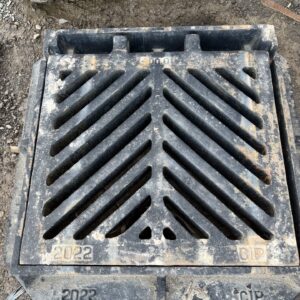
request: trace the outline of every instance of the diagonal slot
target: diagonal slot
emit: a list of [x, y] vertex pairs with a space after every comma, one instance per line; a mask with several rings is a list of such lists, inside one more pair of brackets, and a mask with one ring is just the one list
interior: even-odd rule
[[59, 103], [63, 102], [63, 101], [78, 89], [86, 82], [98, 72], [95, 70], [87, 70], [82, 74], [78, 74], [79, 71], [75, 71], [70, 74], [64, 78], [65, 85], [57, 92], [56, 97], [56, 102]]
[[59, 77], [61, 80], [65, 80], [72, 72], [72, 70], [61, 70], [59, 73]]
[[149, 87], [140, 94], [134, 99], [120, 112], [107, 124], [99, 130], [81, 147], [69, 156], [51, 171], [47, 177], [47, 185], [51, 185], [61, 176], [66, 172], [83, 157], [99, 144], [106, 138], [113, 133], [116, 128], [117, 128], [124, 122], [137, 110], [151, 97], [151, 88]]
[[91, 88], [88, 92], [81, 96], [74, 102], [64, 110], [58, 114], [54, 120], [53, 125], [54, 123], [54, 130], [59, 128], [88, 104], [96, 98], [100, 94], [106, 89], [122, 75], [125, 73], [121, 70], [117, 70], [105, 77], [103, 77], [103, 74], [99, 74], [99, 76], [93, 78], [95, 82], [92, 89]]
[[143, 240], [151, 239], [152, 235], [152, 231], [150, 227], [148, 226], [140, 232], [139, 237], [142, 241]]
[[271, 184], [271, 176], [265, 170], [255, 163], [250, 159], [243, 153], [231, 142], [226, 139], [222, 133], [217, 131], [211, 126], [199, 115], [195, 113], [193, 109], [188, 106], [187, 101], [183, 102], [179, 100], [176, 95], [166, 88], [163, 90], [163, 94], [167, 101], [175, 107], [185, 118], [191, 122], [198, 128], [225, 150], [237, 160], [252, 173], [266, 184]]
[[165, 239], [170, 240], [176, 240], [176, 235], [173, 230], [168, 227], [167, 227], [163, 229], [163, 235]]
[[248, 226], [261, 237], [266, 240], [270, 240], [273, 236], [271, 232], [264, 226], [254, 217], [244, 209], [227, 193], [223, 190], [213, 181], [202, 172], [200, 168], [198, 168], [193, 164], [180, 152], [167, 142], [165, 141], [163, 144], [163, 148], [165, 152], [169, 155], [194, 178], [202, 185], [211, 193], [217, 198], [239, 218]]
[[174, 217], [190, 235], [197, 239], [208, 239], [209, 237], [208, 233], [206, 232], [196, 224], [195, 224], [193, 220], [188, 217], [169, 197], [164, 197], [163, 199], [164, 203], [167, 208], [172, 214]]
[[224, 68], [216, 68], [215, 71], [221, 76], [234, 86], [241, 91], [247, 96], [255, 102], [258, 103], [260, 103], [259, 95], [258, 94], [254, 89], [249, 86], [244, 82], [238, 78], [228, 70]]
[[230, 224], [221, 216], [214, 211], [200, 196], [196, 194], [184, 183], [174, 174], [167, 168], [165, 167], [163, 171], [164, 176], [169, 183], [174, 187], [176, 191], [184, 197], [198, 212], [204, 216], [213, 224], [229, 239], [234, 240], [238, 240], [242, 238], [241, 233]]
[[[137, 176], [125, 187], [115, 196], [111, 200], [108, 204], [99, 211], [86, 223], [74, 234], [74, 239], [83, 239], [94, 230], [105, 220], [110, 216], [118, 209], [128, 200], [143, 186], [148, 182], [151, 177], [152, 173], [151, 167], [147, 167], [142, 173]], [[146, 198], [148, 204], [149, 199], [151, 205], [151, 199]]]
[[255, 69], [256, 68], [250, 67], [245, 67], [242, 69], [244, 73], [245, 73], [253, 79], [256, 79], [257, 77], [257, 73]]
[[111, 238], [116, 237], [120, 235], [129, 229], [148, 209], [151, 205], [151, 198], [152, 197], [148, 196], [138, 205], [125, 217], [114, 227], [104, 236], [107, 238]]
[[231, 183], [263, 210], [270, 216], [274, 216], [274, 208], [272, 204], [261, 194], [257, 191], [238, 175], [234, 172], [222, 161], [209, 151], [200, 143], [170, 117], [168, 115], [164, 115], [163, 120], [166, 126], [178, 137], [195, 152], [206, 161], [215, 169], [222, 175]]
[[136, 73], [131, 77], [116, 91], [105, 99], [104, 98], [102, 102], [96, 109], [92, 111], [82, 120], [77, 125], [72, 127], [71, 130], [52, 144], [50, 150], [50, 155], [53, 156], [57, 155], [62, 150], [75, 139], [79, 136], [90, 127], [106, 113], [116, 105], [120, 101], [141, 82], [149, 73], [146, 71], [142, 71]]
[[[112, 174], [108, 175], [105, 180], [99, 183], [96, 188], [86, 195], [84, 199], [71, 209], [68, 213], [63, 216], [49, 229], [48, 229], [44, 235], [44, 239], [52, 239], [71, 223], [83, 212], [93, 203], [107, 190], [124, 174], [131, 168], [133, 164], [136, 164], [136, 156], [133, 156], [130, 161], [125, 162], [118, 168], [112, 172]], [[134, 193], [140, 189], [149, 179], [151, 176], [151, 169], [152, 168], [148, 167], [143, 170], [135, 177], [133, 181], [129, 184], [116, 196], [106, 205], [104, 209], [111, 208], [108, 210], [109, 214], [105, 215], [105, 219], [122, 205], [126, 201], [130, 198], [131, 194], [129, 193]], [[98, 217], [97, 219], [93, 221], [98, 222]], [[93, 218], [88, 222], [90, 223]], [[82, 228], [80, 232], [83, 230]]]
[[244, 105], [231, 95], [221, 86], [215, 82], [206, 74], [202, 71], [193, 69], [189, 69], [188, 72], [192, 75], [204, 85], [212, 92], [229, 105], [234, 109], [237, 111], [249, 121], [254, 124], [257, 128], [262, 129], [263, 127], [263, 121], [261, 117], [257, 114], [249, 109], [248, 107]]
[[223, 123], [225, 125], [248, 144], [261, 154], [264, 155], [266, 154], [266, 147], [262, 142], [258, 141], [256, 137], [252, 135], [229, 117], [216, 105], [211, 104], [205, 97], [198, 93], [197, 89], [196, 89], [185, 81], [179, 76], [174, 72], [168, 69], [164, 70], [164, 72], [170, 79], [184, 91], [202, 107]]
[[70, 181], [61, 189], [50, 199], [45, 203], [43, 210], [43, 215], [46, 216], [48, 215], [55, 209], [67, 198], [74, 192], [89, 178], [94, 174], [116, 155], [128, 144], [137, 136], [150, 124], [151, 120], [151, 114], [147, 114], [141, 118], [129, 129], [124, 134], [120, 139], [109, 147], [90, 164], [81, 170], [81, 171], [76, 178]]

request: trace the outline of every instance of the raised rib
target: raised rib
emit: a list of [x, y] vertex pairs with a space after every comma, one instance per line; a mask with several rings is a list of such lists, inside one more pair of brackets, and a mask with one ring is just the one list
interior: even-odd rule
[[167, 101], [171, 103], [185, 118], [191, 122], [213, 140], [223, 148], [231, 155], [236, 159], [245, 167], [256, 176], [266, 184], [270, 184], [271, 180], [270, 175], [262, 168], [258, 164], [254, 162], [247, 156], [236, 147], [234, 143], [226, 138], [226, 130], [224, 133], [224, 130], [220, 131], [216, 130], [207, 120], [203, 119], [203, 113], [196, 113], [194, 108], [190, 107], [188, 99], [180, 100], [176, 95], [166, 88], [165, 87], [163, 93]]
[[263, 128], [263, 121], [261, 117], [256, 113], [251, 110], [246, 106], [242, 103], [238, 101], [235, 97], [228, 93], [222, 86], [215, 82], [212, 78], [202, 71], [194, 69], [189, 69], [188, 72], [192, 75], [210, 90], [220, 98], [252, 123], [259, 129]]
[[147, 181], [151, 178], [151, 167], [147, 167], [147, 168], [141, 171], [127, 186], [123, 187], [121, 191], [116, 195], [99, 211], [86, 223], [82, 227], [82, 228], [75, 233], [74, 236], [75, 239], [81, 239], [85, 238], [88, 234], [96, 228], [105, 220], [134, 195], [139, 191], [141, 187], [145, 185]]
[[176, 122], [168, 115], [164, 115], [163, 120], [167, 127], [187, 145], [201, 157], [206, 161], [236, 187], [270, 216], [274, 216], [274, 208], [272, 204], [266, 198], [247, 182], [228, 167], [229, 160], [225, 163], [219, 158], [211, 152], [207, 150], [205, 146], [200, 141], [189, 134], [188, 131]]
[[61, 103], [62, 102], [69, 96], [78, 89], [86, 82], [98, 72], [95, 70], [88, 70], [81, 74], [81, 70], [75, 70], [69, 75], [64, 79], [64, 84], [62, 88], [58, 91], [55, 98], [57, 103]]
[[163, 198], [164, 204], [174, 217], [190, 235], [197, 239], [208, 239], [209, 237], [208, 233], [206, 232], [197, 224], [182, 210], [168, 197], [167, 196]]
[[147, 197], [143, 199], [140, 203], [136, 204], [128, 214], [117, 224], [104, 236], [107, 238], [111, 238], [116, 237], [120, 235], [126, 231], [135, 223], [136, 223], [147, 210], [150, 207], [151, 203], [151, 198], [152, 197], [148, 196]]
[[90, 151], [99, 144], [107, 137], [112, 134], [116, 128], [117, 128], [124, 122], [148, 100], [151, 96], [151, 88], [149, 87], [143, 91], [134, 99], [128, 99], [127, 103], [122, 103], [122, 110], [116, 110], [109, 115], [110, 119], [103, 124], [99, 128], [89, 139], [85, 140], [85, 143], [74, 152], [61, 162], [51, 171], [47, 177], [47, 185], [51, 185], [61, 176]]
[[266, 155], [266, 147], [264, 144], [257, 140], [257, 138], [251, 134], [246, 130], [237, 122], [231, 117], [228, 115], [235, 112], [232, 111], [221, 102], [212, 101], [208, 98], [204, 97], [195, 87], [184, 80], [173, 71], [169, 70], [164, 73], [186, 93], [192, 97], [197, 103], [225, 125], [248, 144], [261, 154]]
[[[143, 139], [135, 139], [121, 151], [102, 168], [99, 170], [78, 189], [60, 205], [59, 209], [45, 218], [45, 228], [48, 229], [56, 223], [65, 215], [70, 214], [70, 211], [75, 211], [79, 207], [86, 207], [83, 214], [79, 215], [77, 219], [79, 226], [94, 215], [95, 211], [99, 210], [101, 206], [105, 204], [106, 199], [110, 199], [112, 194], [117, 194], [122, 186], [127, 185], [130, 179], [136, 175], [141, 169], [145, 169], [148, 165], [149, 155], [151, 148], [151, 141], [146, 139], [149, 137], [144, 136]], [[67, 228], [77, 227], [76, 222], [75, 222]], [[72, 235], [79, 228], [72, 230]], [[95, 201], [101, 197], [101, 201]]]
[[221, 76], [225, 79], [231, 84], [241, 91], [247, 96], [255, 102], [258, 103], [260, 103], [259, 95], [258, 95], [257, 91], [249, 86], [245, 82], [241, 80], [228, 70], [224, 68], [216, 68], [215, 71]]
[[234, 197], [223, 189], [219, 187], [216, 181], [210, 179], [205, 172], [194, 163], [190, 161], [187, 157], [167, 142], [165, 141], [163, 145], [164, 150], [183, 168], [190, 174], [212, 194], [217, 198], [229, 209], [241, 220], [255, 232], [261, 237], [266, 240], [270, 240], [273, 235], [264, 225], [260, 223], [258, 219], [253, 216], [253, 214], [249, 214], [247, 210], [239, 203], [238, 199], [234, 199]]
[[151, 115], [147, 114], [141, 118], [131, 127], [113, 144], [106, 148], [106, 150], [97, 156], [95, 160], [81, 170], [79, 174], [77, 174], [76, 178], [71, 178], [68, 183], [62, 186], [60, 190], [45, 203], [43, 210], [43, 215], [45, 216], [51, 213], [55, 209], [68, 197], [86, 181], [90, 177], [95, 173], [102, 167], [120, 151], [131, 141], [137, 136], [148, 126], [151, 121]]
[[[135, 178], [126, 186], [114, 197], [110, 200], [106, 207], [104, 207], [105, 215], [105, 219], [109, 216], [128, 200], [132, 195], [136, 192], [148, 181], [151, 176], [151, 168], [147, 166], [147, 168], [139, 172]], [[71, 223], [83, 212], [95, 201], [100, 197], [96, 194], [91, 198], [86, 197], [85, 201], [80, 202], [80, 203], [72, 208], [68, 213], [64, 215], [47, 230], [44, 235], [44, 239], [52, 239], [68, 226]], [[93, 202], [90, 200], [93, 199]], [[97, 221], [94, 222], [97, 223]]]
[[100, 95], [93, 101], [88, 104], [77, 114], [72, 119], [72, 123], [66, 123], [67, 126], [62, 127], [58, 133], [59, 137], [51, 146], [50, 151], [50, 156], [55, 156], [76, 138], [79, 136], [90, 127], [106, 113], [116, 105], [120, 101], [132, 90], [133, 97], [140, 95], [146, 88], [146, 84], [141, 82], [149, 73], [142, 71], [131, 74], [129, 74], [125, 82], [121, 82], [124, 84], [119, 85], [117, 89], [114, 85], [109, 86], [115, 89], [108, 89], [105, 95]]
[[125, 72], [123, 71], [118, 70], [108, 73], [101, 73], [97, 74], [83, 85], [74, 93], [73, 93], [60, 109], [59, 113], [57, 115], [54, 119], [53, 124], [54, 122], [54, 128], [57, 129], [65, 123], [82, 109], [89, 103], [92, 101], [107, 88]]
[[196, 194], [192, 189], [181, 180], [170, 170], [168, 168], [164, 168], [163, 172], [164, 176], [169, 183], [173, 186], [175, 190], [185, 198], [185, 200], [189, 202], [197, 211], [208, 219], [212, 223], [221, 231], [222, 231], [225, 236], [230, 239], [235, 240], [241, 239], [241, 233], [229, 223], [219, 214], [212, 208], [211, 208], [207, 202], [203, 200], [199, 193]]

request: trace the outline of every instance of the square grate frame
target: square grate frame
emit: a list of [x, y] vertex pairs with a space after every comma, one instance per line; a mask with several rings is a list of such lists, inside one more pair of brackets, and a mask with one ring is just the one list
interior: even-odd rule
[[[143, 70], [146, 63], [145, 58], [149, 57], [150, 41], [155, 41], [159, 48], [150, 54], [160, 58], [160, 47], [165, 46], [163, 39], [170, 39], [171, 43], [169, 54], [199, 52], [199, 42], [194, 34], [200, 36], [202, 54], [210, 56], [212, 52], [222, 57], [222, 53], [247, 52], [256, 52], [262, 55], [259, 67], [270, 68], [271, 73], [267, 79], [272, 80], [274, 91], [273, 109], [276, 106], [287, 179], [297, 238], [299, 230], [298, 217], [299, 208], [297, 188], [297, 160], [289, 108], [292, 102], [288, 77], [284, 60], [276, 52], [277, 43], [273, 27], [268, 25], [253, 26], [188, 27], [176, 28], [120, 29], [65, 31], [51, 32], [47, 34], [44, 51], [46, 57], [34, 66], [27, 120], [24, 129], [19, 166], [16, 174], [22, 174], [17, 185], [18, 192], [14, 204], [11, 221], [11, 232], [19, 232], [19, 236], [11, 236], [8, 248], [9, 257], [13, 252], [13, 258], [10, 262], [11, 271], [30, 291], [34, 298], [39, 299], [50, 288], [49, 299], [63, 299], [65, 293], [83, 293], [115, 295], [116, 299], [120, 297], [131, 299], [135, 295], [138, 300], [144, 294], [156, 299], [178, 299], [181, 292], [211, 299], [220, 299], [219, 295], [232, 295], [240, 300], [245, 295], [255, 294], [258, 300], [261, 294], [266, 298], [284, 293], [289, 300], [299, 293], [297, 271], [298, 257], [294, 238], [287, 237], [287, 245], [291, 246], [293, 254], [280, 256], [272, 261], [267, 255], [261, 260], [261, 249], [265, 249], [257, 238], [247, 240], [246, 244], [234, 244], [235, 250], [227, 250], [221, 247], [211, 264], [207, 258], [199, 259], [195, 264], [195, 256], [189, 254], [183, 257], [183, 262], [176, 252], [170, 261], [144, 259], [140, 260], [136, 255], [129, 260], [115, 260], [81, 261], [49, 260], [47, 253], [52, 247], [39, 248], [39, 243], [34, 237], [42, 234], [37, 230], [29, 230], [27, 248], [23, 249], [24, 232], [24, 222], [35, 222], [25, 213], [30, 207], [27, 200], [30, 184], [33, 178], [32, 167], [37, 144], [36, 135], [38, 126], [41, 126], [40, 112], [43, 95], [48, 88], [44, 86], [47, 70], [59, 63], [61, 56], [89, 57], [87, 65], [91, 63], [90, 57], [97, 55], [107, 55], [113, 48], [116, 56], [125, 57], [128, 45], [124, 36], [129, 40], [130, 52], [138, 53]], [[178, 61], [171, 66], [176, 69], [165, 73], [173, 81], [165, 91], [170, 103], [182, 113], [186, 111], [172, 93], [181, 82], [175, 77], [182, 70], [182, 66]], [[173, 111], [167, 117], [165, 124], [175, 130], [178, 136], [181, 132], [174, 121], [180, 121], [181, 115]], [[171, 172], [167, 177], [174, 183], [181, 172]], [[206, 247], [202, 248], [192, 243], [187, 243], [187, 248], [192, 246], [211, 255]], [[248, 97], [256, 98], [244, 86], [237, 85]], [[225, 148], [224, 140], [214, 136], [214, 141]], [[168, 143], [168, 154], [179, 155]], [[229, 75], [221, 70], [219, 76], [230, 81]], [[69, 284], [68, 279], [71, 272], [76, 284]], [[237, 155], [234, 149], [226, 148], [232, 156]], [[102, 63], [95, 59], [92, 63], [99, 67]], [[266, 87], [264, 96], [269, 96], [270, 88]], [[194, 118], [193, 126], [199, 124], [199, 118]], [[183, 139], [186, 144], [194, 146], [189, 139]], [[176, 184], [177, 190], [182, 192], [182, 184]], [[139, 267], [127, 266], [137, 261]], [[206, 134], [210, 134], [210, 129], [201, 128]], [[246, 57], [237, 59], [237, 66]], [[71, 241], [60, 243], [69, 247]], [[294, 285], [288, 287], [288, 280], [292, 280]], [[70, 74], [55, 74], [63, 78]], [[229, 66], [236, 66], [233, 58]], [[270, 65], [262, 63], [270, 58]], [[120, 274], [108, 279], [106, 277], [113, 274]], [[188, 90], [188, 96], [197, 97]], [[201, 76], [202, 84], [208, 83]], [[139, 48], [143, 36], [143, 48]], [[220, 278], [216, 275], [225, 274], [224, 278]], [[248, 70], [248, 77], [254, 75]], [[161, 59], [159, 65], [156, 69], [161, 69]], [[203, 267], [210, 264], [216, 267]], [[193, 169], [189, 168], [190, 173], [194, 174]], [[179, 209], [173, 206], [173, 212]], [[269, 267], [279, 265], [287, 267]], [[133, 60], [133, 67], [138, 62]], [[153, 81], [160, 76], [153, 76]], [[198, 148], [191, 148], [197, 153]], [[67, 91], [63, 97], [69, 96]], [[170, 251], [164, 247], [162, 251]], [[184, 44], [184, 38], [189, 35]], [[250, 121], [256, 120], [250, 116]], [[195, 196], [188, 190], [190, 196]], [[171, 200], [167, 206], [172, 206]], [[294, 230], [290, 227], [290, 234]], [[80, 241], [75, 244], [81, 246]], [[224, 96], [221, 92], [218, 96]], [[290, 220], [286, 223], [294, 223]], [[243, 116], [249, 117], [247, 113]], [[108, 249], [113, 252], [113, 248]]]

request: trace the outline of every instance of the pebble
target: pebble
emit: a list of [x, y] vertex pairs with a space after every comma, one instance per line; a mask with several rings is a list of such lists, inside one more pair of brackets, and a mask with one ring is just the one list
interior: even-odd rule
[[64, 19], [59, 19], [58, 22], [61, 26], [62, 25], [69, 22], [68, 20]]
[[39, 25], [36, 25], [35, 28], [35, 29], [39, 31], [43, 28]]
[[0, 217], [1, 219], [4, 215], [4, 212], [2, 211], [0, 211]]
[[10, 146], [10, 149], [11, 153], [18, 154], [20, 153], [19, 147], [17, 146]]
[[12, 126], [8, 124], [6, 126], [7, 129], [12, 129]]
[[36, 40], [40, 38], [40, 34], [34, 34], [33, 39]]

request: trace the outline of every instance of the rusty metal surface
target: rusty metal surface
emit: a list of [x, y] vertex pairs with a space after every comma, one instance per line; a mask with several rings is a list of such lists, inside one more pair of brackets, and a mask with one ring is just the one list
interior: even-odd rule
[[[199, 34], [185, 35], [184, 45], [174, 46], [169, 42], [169, 51], [159, 49], [149, 53], [134, 51], [126, 37], [116, 35], [113, 39], [112, 52], [95, 55], [55, 55], [49, 56], [33, 174], [29, 197], [29, 205], [21, 251], [21, 264], [28, 264], [145, 265], [292, 265], [299, 263], [289, 199], [269, 67], [269, 55], [267, 51], [207, 52], [201, 50]], [[32, 242], [38, 247], [33, 255], [31, 248]]]
[[[49, 32], [45, 46], [45, 59], [34, 66], [27, 119], [22, 143], [17, 178], [16, 196], [13, 203], [7, 254], [10, 269], [33, 299], [179, 299], [298, 299], [300, 291], [299, 267], [297, 245], [299, 241], [299, 163], [292, 130], [293, 106], [285, 61], [276, 52], [276, 39], [271, 26], [212, 27], [119, 29]], [[156, 43], [154, 52], [149, 49], [154, 33]], [[64, 192], [55, 199], [60, 186]], [[78, 203], [88, 204], [80, 207]]]

